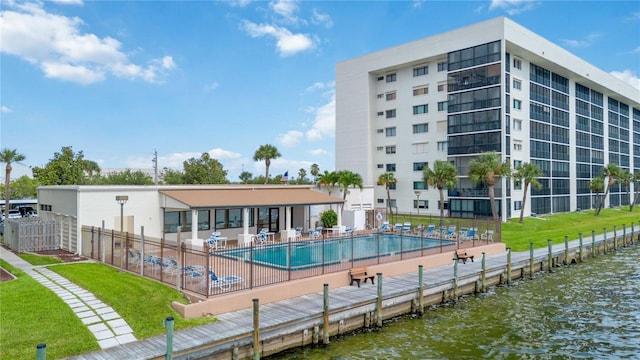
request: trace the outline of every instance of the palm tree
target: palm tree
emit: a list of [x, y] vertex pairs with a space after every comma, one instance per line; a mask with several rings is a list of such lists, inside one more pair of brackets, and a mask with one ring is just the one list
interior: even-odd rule
[[313, 180], [315, 184], [317, 180], [317, 177], [320, 171], [319, 166], [319, 165], [315, 163], [311, 165], [310, 173], [314, 178]]
[[334, 187], [338, 182], [338, 175], [335, 171], [333, 172], [329, 172], [325, 170], [324, 173], [319, 175], [317, 179], [317, 184], [318, 188], [325, 186], [327, 189], [329, 196], [332, 192]]
[[251, 180], [253, 176], [250, 172], [246, 171], [242, 171], [239, 176], [239, 180], [240, 179], [242, 183], [246, 184]]
[[483, 153], [477, 158], [470, 162], [468, 175], [472, 183], [477, 184], [483, 184], [487, 186], [488, 190], [493, 219], [499, 220], [495, 199], [495, 192], [494, 187], [498, 178], [503, 177], [509, 177], [511, 173], [509, 161], [501, 162], [499, 155], [495, 152], [492, 151]]
[[523, 197], [521, 206], [520, 211], [520, 216], [519, 223], [523, 223], [523, 216], [529, 185], [536, 189], [540, 189], [542, 185], [538, 180], [538, 178], [544, 175], [542, 171], [536, 164], [532, 163], [527, 163], [525, 162], [517, 169], [514, 175], [515, 178], [520, 179], [524, 181], [524, 186]]
[[595, 204], [594, 209], [597, 211], [594, 211], [594, 215], [598, 217], [598, 213], [597, 210], [600, 206], [601, 200], [600, 192], [604, 191], [604, 179], [602, 176], [598, 176], [593, 179], [589, 182], [589, 187], [591, 191], [596, 193]]
[[634, 189], [635, 193], [633, 198], [630, 204], [630, 212], [632, 212], [634, 206], [637, 201], [640, 194], [640, 183], [639, 185], [640, 179], [640, 172], [637, 172], [632, 175], [632, 181], [634, 185]]
[[257, 161], [264, 160], [266, 168], [265, 176], [265, 180], [264, 184], [267, 184], [269, 179], [269, 168], [271, 164], [271, 160], [280, 157], [281, 155], [277, 148], [274, 146], [269, 144], [265, 144], [260, 146], [256, 151], [252, 160]]
[[307, 174], [305, 169], [300, 167], [298, 175], [298, 184], [301, 184], [305, 182], [305, 180], [306, 174]]
[[440, 210], [440, 227], [443, 223], [444, 213], [444, 188], [454, 188], [458, 177], [457, 170], [454, 165], [447, 161], [436, 160], [433, 166], [433, 170], [426, 165], [423, 169], [423, 177], [426, 187], [432, 186], [434, 188], [439, 190], [440, 200], [439, 206]]
[[341, 205], [341, 211], [344, 207], [344, 201], [346, 201], [346, 197], [348, 193], [348, 188], [351, 186], [358, 187], [361, 191], [363, 188], [363, 181], [360, 175], [349, 170], [342, 170], [338, 172], [337, 171], [338, 179], [337, 183], [343, 192], [343, 202]]
[[4, 148], [0, 153], [0, 162], [4, 163], [6, 164], [5, 171], [5, 203], [4, 216], [7, 220], [9, 216], [10, 202], [10, 177], [12, 169], [12, 163], [19, 163], [25, 159], [25, 155], [17, 153], [17, 149], [12, 149]]
[[596, 210], [598, 216], [603, 207], [610, 190], [611, 186], [616, 182], [620, 174], [621, 169], [618, 165], [614, 163], [610, 163], [602, 169], [602, 176], [608, 178], [607, 183], [604, 195], [599, 207]]
[[[391, 203], [390, 192], [390, 188], [393, 184], [397, 183], [397, 181], [393, 173], [391, 172], [388, 172], [384, 173], [379, 176], [377, 184], [385, 186], [386, 191], [387, 195], [387, 202], [388, 214], [392, 214]], [[388, 219], [388, 215], [387, 216], [387, 220]]]
[[631, 183], [633, 179], [633, 175], [630, 171], [625, 169], [621, 169], [621, 171], [618, 177], [618, 181], [625, 189], [626, 196], [628, 201], [632, 201], [630, 194], [630, 183]]

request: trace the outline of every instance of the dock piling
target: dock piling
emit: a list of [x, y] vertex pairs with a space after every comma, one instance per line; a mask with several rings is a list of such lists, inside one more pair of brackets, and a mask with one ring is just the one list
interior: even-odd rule
[[418, 272], [418, 280], [419, 284], [418, 295], [418, 313], [421, 315], [425, 314], [424, 313], [424, 294], [423, 273], [423, 265], [419, 265]]
[[581, 231], [579, 234], [579, 262], [583, 262], [583, 236]]
[[595, 258], [596, 256], [597, 248], [596, 250], [595, 234], [595, 230], [592, 230], [592, 257]]
[[329, 344], [329, 290], [329, 286], [326, 282], [323, 286], [323, 344]]
[[377, 325], [378, 327], [382, 327], [382, 322], [383, 324], [382, 317], [382, 273], [377, 273], [378, 284], [377, 291], [377, 298], [376, 315]]
[[548, 239], [548, 271], [550, 272], [552, 271], [553, 261], [552, 244], [552, 240], [550, 239]]
[[568, 235], [565, 235], [564, 238], [565, 250], [564, 257], [565, 257], [564, 261], [564, 265], [569, 265], [569, 244]]
[[534, 270], [534, 243], [532, 242], [530, 242], [530, 277], [533, 278]]
[[46, 360], [46, 345], [45, 343], [41, 343], [37, 345], [36, 350], [36, 360]]
[[483, 293], [486, 292], [486, 267], [485, 252], [482, 252], [481, 264], [482, 268], [481, 273], [481, 290]]
[[165, 359], [167, 360], [171, 360], [172, 358], [173, 346], [173, 336], [174, 322], [174, 318], [170, 316], [164, 320], [164, 325], [167, 330], [166, 331], [166, 352]]
[[512, 272], [511, 253], [511, 249], [509, 248], [507, 248], [507, 284], [510, 285], [511, 285], [512, 279], [511, 275], [512, 276], [511, 272]]
[[257, 298], [252, 299], [253, 303], [253, 328], [254, 326], [253, 335], [253, 356], [254, 360], [260, 360], [260, 355], [259, 330], [259, 299]]

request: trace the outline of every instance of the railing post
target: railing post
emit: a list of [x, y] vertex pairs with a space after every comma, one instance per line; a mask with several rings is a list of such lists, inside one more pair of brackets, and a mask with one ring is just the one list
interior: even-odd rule
[[596, 256], [596, 249], [595, 234], [595, 230], [592, 230], [592, 257], [595, 258]]
[[627, 246], [626, 233], [626, 224], [627, 223], [623, 224], [623, 237], [622, 235], [623, 243], [623, 247], [626, 247]]
[[419, 287], [418, 292], [418, 302], [419, 306], [418, 313], [423, 316], [424, 310], [424, 295], [423, 274], [423, 265], [419, 265], [418, 278]]
[[329, 344], [330, 339], [329, 328], [329, 286], [326, 282], [323, 286], [323, 344]]
[[579, 234], [579, 262], [583, 262], [583, 235], [581, 231]]
[[166, 329], [166, 353], [165, 358], [166, 360], [170, 360], [172, 359], [173, 347], [173, 336], [174, 322], [174, 318], [172, 317], [167, 317], [164, 322], [164, 326]]
[[552, 239], [548, 239], [548, 271], [551, 272], [552, 270], [553, 262], [552, 243]]
[[604, 246], [603, 250], [603, 254], [607, 254], [607, 235], [606, 228], [603, 228], [603, 244]]
[[507, 247], [507, 284], [511, 285], [512, 281], [512, 272], [511, 253], [511, 249]]
[[41, 343], [37, 345], [36, 350], [36, 359], [39, 360], [46, 360], [46, 345], [45, 343]]
[[632, 222], [631, 225], [631, 244], [634, 244], [634, 231], [635, 233], [634, 226], [634, 222]]
[[253, 303], [253, 356], [254, 360], [260, 360], [260, 355], [261, 349], [260, 351], [259, 334], [259, 299], [257, 298], [252, 299]]
[[378, 327], [382, 327], [382, 277], [382, 273], [377, 273], [378, 286], [377, 289], [377, 304], [376, 308], [377, 324]]
[[617, 229], [615, 224], [613, 227], [613, 245], [614, 252], [616, 249], [617, 251]]
[[569, 253], [568, 236], [566, 235], [564, 236], [565, 252], [565, 256], [564, 263], [565, 265], [569, 265]]
[[534, 243], [532, 242], [530, 242], [530, 277], [533, 278], [534, 270]]

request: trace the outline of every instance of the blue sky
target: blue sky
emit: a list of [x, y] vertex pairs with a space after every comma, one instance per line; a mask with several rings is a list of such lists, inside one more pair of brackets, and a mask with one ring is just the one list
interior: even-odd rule
[[264, 163], [251, 160], [256, 149], [263, 144], [275, 145], [283, 156], [271, 162], [271, 175], [286, 171], [295, 176], [299, 170], [317, 162], [322, 170], [334, 170], [335, 70], [336, 62], [504, 15], [600, 68], [640, 88], [640, 1], [440, 1], [189, 1], [98, 1], [64, 0], [41, 2], [0, 1], [0, 38], [1, 61], [0, 126], [0, 147], [16, 149], [27, 157], [22, 165], [15, 165], [12, 178], [31, 173], [30, 166], [44, 166], [62, 146], [71, 146], [104, 168], [151, 168], [154, 149], [158, 152], [159, 168], [182, 169], [182, 161], [208, 152], [222, 163], [231, 181], [236, 181], [243, 168], [257, 176], [264, 173]]

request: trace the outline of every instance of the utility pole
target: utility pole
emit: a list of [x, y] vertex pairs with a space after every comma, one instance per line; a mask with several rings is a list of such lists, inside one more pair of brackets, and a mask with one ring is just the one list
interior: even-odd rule
[[157, 187], [158, 183], [158, 163], [157, 154], [157, 150], [154, 149], [154, 156], [152, 160], [154, 169], [154, 183]]

